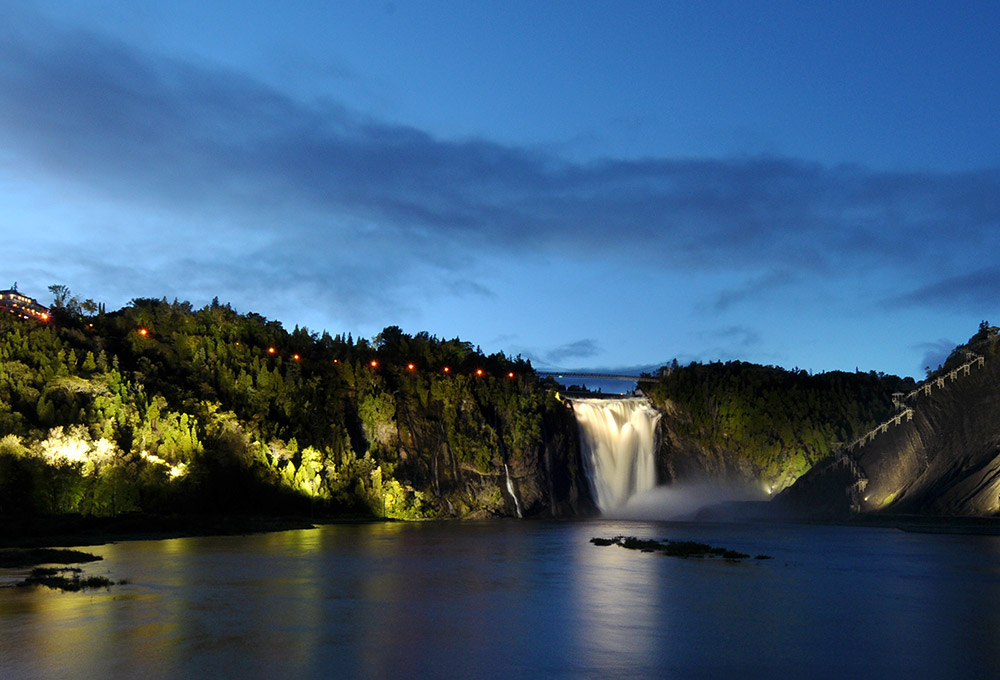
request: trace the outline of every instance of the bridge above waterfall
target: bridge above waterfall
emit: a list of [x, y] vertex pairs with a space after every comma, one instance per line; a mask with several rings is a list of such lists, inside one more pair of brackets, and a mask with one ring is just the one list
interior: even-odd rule
[[[658, 378], [647, 373], [642, 375], [592, 371], [562, 371], [536, 370], [536, 374], [542, 377], [550, 377], [561, 383], [563, 387], [560, 392], [570, 397], [616, 398], [634, 393], [644, 383], [649, 384], [655, 382]], [[569, 390], [570, 384], [577, 385], [582, 385], [585, 389], [580, 391]]]
[[656, 382], [659, 378], [648, 374], [638, 375], [631, 375], [595, 372], [563, 371], [556, 371], [536, 370], [535, 373], [542, 377], [552, 377], [556, 379], [573, 378], [594, 379], [611, 380], [633, 382]]

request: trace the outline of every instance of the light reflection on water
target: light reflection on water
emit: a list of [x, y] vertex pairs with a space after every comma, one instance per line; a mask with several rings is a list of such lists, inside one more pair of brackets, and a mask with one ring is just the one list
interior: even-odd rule
[[[603, 521], [567, 523], [502, 522], [342, 525], [261, 535], [121, 543], [88, 549], [105, 557], [85, 571], [131, 581], [108, 592], [59, 593], [42, 589], [0, 589], [0, 678], [369, 677], [761, 677], [996, 677], [1000, 668], [1000, 538], [921, 535], [881, 529], [828, 527], [711, 525]], [[745, 563], [677, 559], [589, 544], [590, 537], [620, 534], [703, 541], [753, 554], [768, 553], [774, 560]]]

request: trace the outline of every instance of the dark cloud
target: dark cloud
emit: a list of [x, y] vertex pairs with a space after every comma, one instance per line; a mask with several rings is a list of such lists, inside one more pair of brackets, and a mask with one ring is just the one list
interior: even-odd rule
[[551, 364], [556, 366], [565, 365], [564, 362], [590, 358], [599, 355], [601, 351], [596, 341], [592, 339], [582, 339], [568, 343], [548, 351], [545, 355], [545, 363]]
[[448, 291], [461, 296], [470, 296], [487, 299], [496, 299], [497, 295], [494, 291], [478, 282], [471, 279], [459, 278], [448, 281], [446, 285]]
[[699, 334], [701, 349], [693, 355], [683, 357], [682, 364], [691, 361], [698, 361], [702, 362], [723, 360], [742, 359], [748, 356], [751, 351], [755, 354], [759, 354], [762, 339], [760, 334], [756, 329], [742, 325], [732, 325], [703, 332]]
[[958, 306], [973, 311], [987, 311], [995, 309], [1000, 288], [1000, 266], [994, 266], [967, 273], [935, 280], [910, 292], [887, 301], [886, 306], [898, 305], [917, 306], [954, 307]]
[[916, 345], [912, 348], [923, 353], [920, 367], [921, 371], [927, 369], [934, 370], [941, 366], [956, 347], [956, 343], [950, 340], [942, 338], [935, 342], [927, 342]]
[[705, 334], [705, 339], [713, 339], [727, 347], [745, 349], [759, 344], [761, 340], [759, 333], [754, 329], [743, 326], [731, 326], [717, 329], [711, 333]]
[[746, 288], [723, 291], [714, 303], [718, 312], [781, 284], [784, 274], [845, 276], [864, 271], [945, 276], [899, 300], [912, 305], [981, 300], [998, 279], [996, 268], [960, 275], [961, 267], [983, 267], [1000, 248], [1000, 170], [954, 174], [873, 172], [859, 167], [829, 167], [786, 158], [608, 160], [576, 164], [549, 152], [505, 146], [482, 140], [443, 141], [416, 129], [365, 118], [333, 102], [303, 102], [243, 74], [156, 57], [98, 35], [39, 24], [37, 19], [16, 18], [0, 28], [0, 143], [26, 172], [60, 178], [112, 201], [165, 211], [202, 250], [231, 247], [245, 256], [261, 254], [253, 269], [268, 281], [301, 279], [304, 271], [345, 294], [365, 296], [394, 289], [420, 266], [449, 271], [448, 280], [461, 281], [470, 260], [536, 251], [583, 259], [610, 259], [649, 269], [774, 272], [750, 279]]
[[776, 270], [746, 281], [743, 285], [722, 290], [715, 299], [713, 307], [718, 311], [724, 311], [735, 305], [755, 298], [762, 297], [774, 290], [795, 284], [799, 278], [791, 272], [786, 270]]

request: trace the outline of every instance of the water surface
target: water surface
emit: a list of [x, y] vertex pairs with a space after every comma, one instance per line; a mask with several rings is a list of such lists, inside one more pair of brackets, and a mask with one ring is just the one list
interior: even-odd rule
[[[552, 678], [997, 677], [1000, 672], [1000, 537], [907, 534], [892, 529], [597, 521], [561, 523], [498, 521], [494, 522], [341, 525], [243, 537], [210, 537], [130, 542], [87, 549], [106, 558], [85, 571], [130, 580], [128, 585], [83, 593], [61, 593], [39, 588], [0, 589], [0, 678], [162, 678], [387, 677]], [[589, 544], [590, 537], [620, 534], [701, 541], [775, 559], [745, 563], [680, 559]]]

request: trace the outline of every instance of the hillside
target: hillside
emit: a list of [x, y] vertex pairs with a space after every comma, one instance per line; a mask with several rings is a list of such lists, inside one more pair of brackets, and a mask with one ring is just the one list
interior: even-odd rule
[[828, 459], [839, 446], [854, 439], [893, 413], [892, 393], [913, 388], [913, 381], [883, 374], [834, 372], [812, 375], [807, 372], [735, 361], [675, 366], [647, 389], [650, 397], [664, 416], [660, 421], [658, 460], [661, 480], [668, 482], [708, 481], [737, 486], [748, 485], [768, 493], [781, 491], [817, 463]]
[[[189, 514], [275, 513], [398, 518], [522, 516], [570, 516], [595, 512], [582, 467], [576, 422], [550, 382], [540, 380], [527, 361], [498, 354], [487, 356], [469, 343], [387, 328], [373, 340], [285, 330], [279, 323], [214, 303], [196, 311], [187, 303], [139, 299], [114, 313], [65, 297], [54, 306], [49, 324], [0, 313], [0, 516], [74, 514], [103, 517], [132, 513]], [[659, 484], [706, 482], [781, 494], [776, 505], [823, 517], [869, 512], [976, 515], [995, 513], [1000, 499], [1000, 406], [997, 332], [985, 327], [924, 383], [870, 372], [816, 374], [739, 362], [674, 365], [646, 389], [660, 412], [655, 457]]]
[[515, 515], [518, 503], [525, 514], [566, 515], [591, 508], [579, 468], [574, 421], [525, 361], [498, 355], [486, 356], [462, 340], [440, 340], [425, 333], [411, 336], [391, 326], [372, 342], [285, 328], [256, 314], [240, 314], [218, 302], [196, 311], [187, 303], [140, 299], [113, 313], [64, 298], [47, 325], [0, 314], [0, 515], [74, 513], [103, 516], [134, 512], [300, 512], [407, 518]]
[[948, 361], [902, 400], [899, 413], [861, 442], [807, 473], [776, 501], [800, 514], [815, 517], [844, 517], [857, 514], [882, 515], [989, 516], [1000, 510], [1000, 335], [985, 325], [968, 343], [955, 349]]

